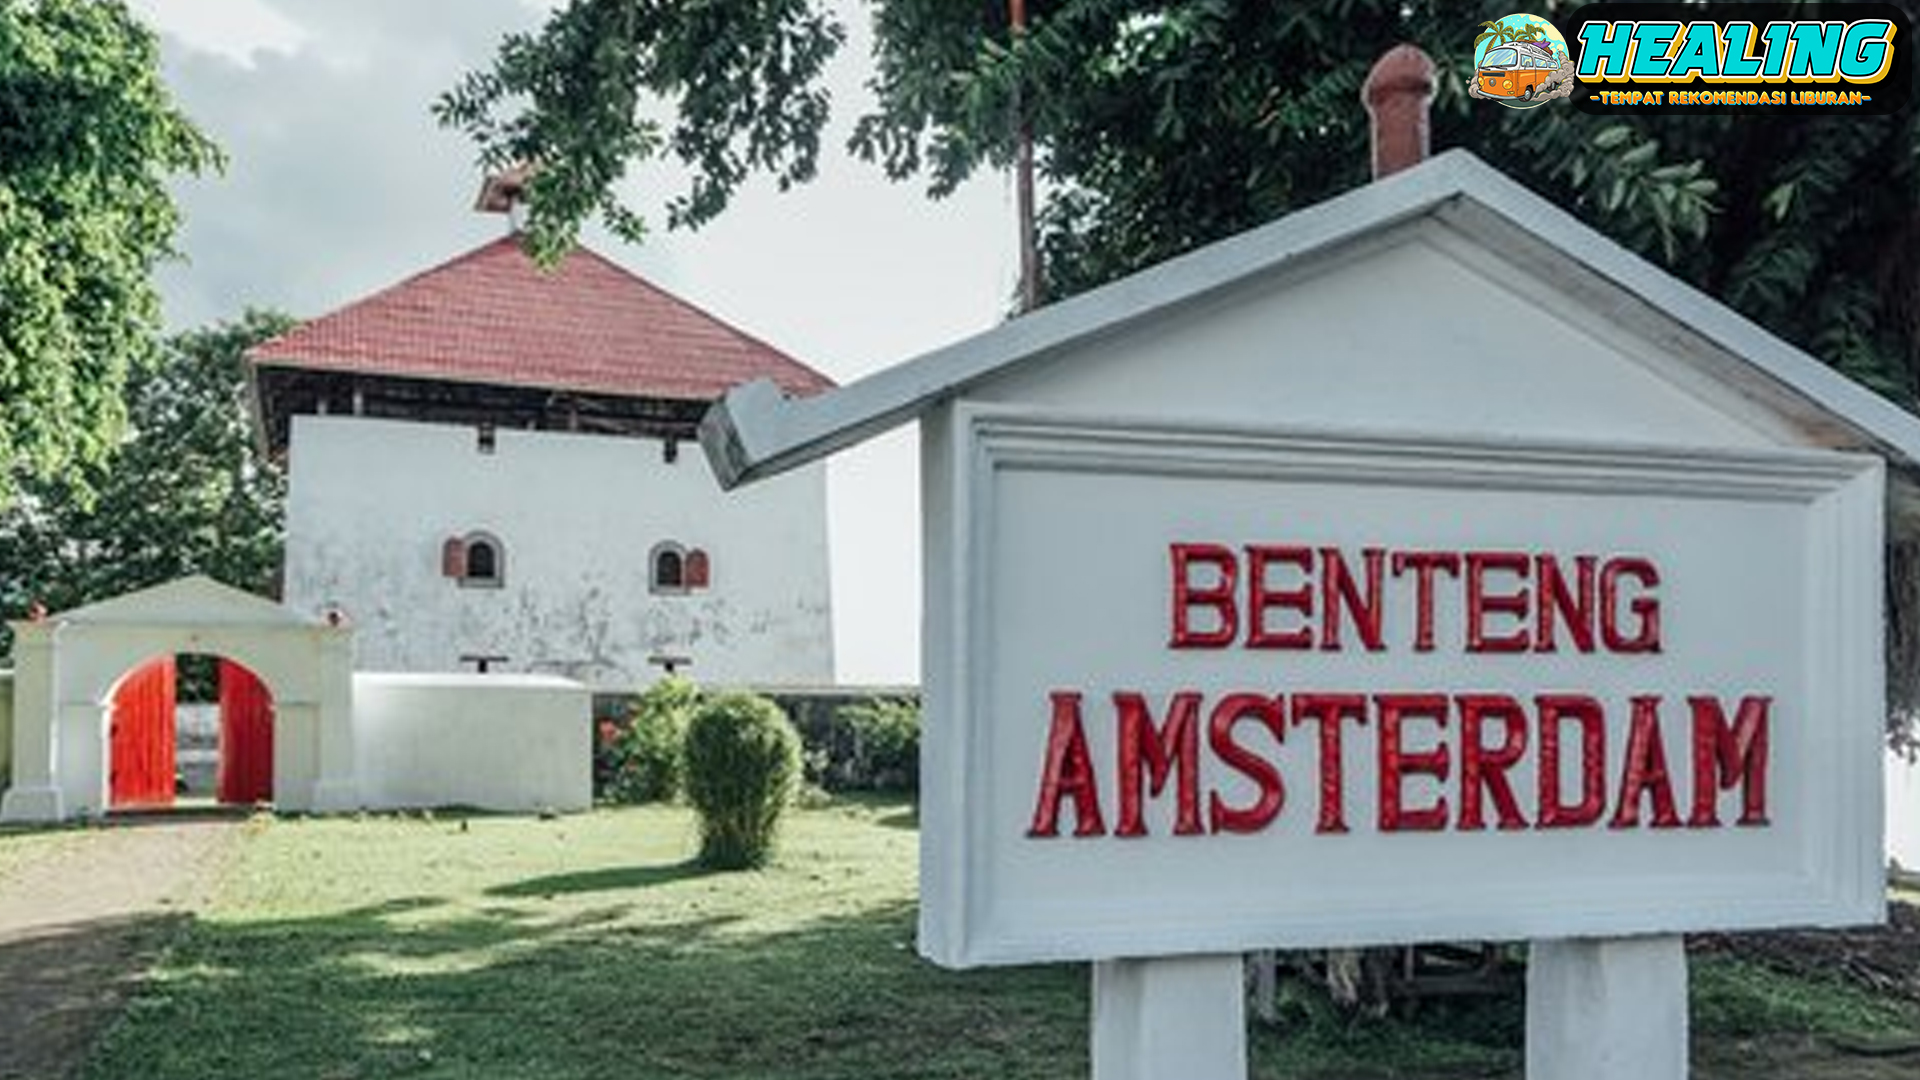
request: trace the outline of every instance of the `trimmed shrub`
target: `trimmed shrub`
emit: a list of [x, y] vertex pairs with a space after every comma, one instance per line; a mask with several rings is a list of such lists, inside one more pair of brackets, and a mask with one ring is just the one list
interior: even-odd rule
[[686, 679], [670, 676], [654, 684], [634, 701], [623, 730], [614, 739], [611, 775], [605, 788], [609, 798], [616, 802], [635, 803], [672, 800], [678, 796], [683, 785], [685, 732], [701, 696], [696, 685]]
[[758, 695], [731, 693], [704, 699], [694, 710], [685, 738], [686, 792], [700, 820], [701, 846], [700, 861], [718, 869], [742, 869], [763, 866], [771, 854], [781, 812], [792, 795], [801, 772], [800, 738], [784, 713], [772, 702]]
[[909, 701], [876, 698], [839, 709], [834, 721], [847, 733], [851, 748], [846, 770], [839, 782], [845, 787], [889, 791], [917, 791], [918, 779], [920, 719], [918, 707]]

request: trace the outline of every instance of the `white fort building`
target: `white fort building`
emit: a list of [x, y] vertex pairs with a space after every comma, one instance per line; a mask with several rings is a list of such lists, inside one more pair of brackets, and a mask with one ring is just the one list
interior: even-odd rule
[[767, 377], [789, 395], [812, 395], [832, 386], [824, 375], [583, 248], [544, 273], [508, 235], [263, 343], [249, 354], [259, 431], [289, 473], [284, 599], [297, 612], [341, 615], [355, 627], [357, 669], [414, 672], [481, 670], [559, 674], [604, 691], [631, 691], [674, 669], [707, 683], [822, 685], [833, 680], [824, 471], [817, 465], [744, 492], [722, 493], [694, 439], [706, 407], [734, 384]]

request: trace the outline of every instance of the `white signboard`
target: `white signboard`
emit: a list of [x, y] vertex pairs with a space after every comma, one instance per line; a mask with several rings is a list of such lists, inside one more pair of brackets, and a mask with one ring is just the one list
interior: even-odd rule
[[930, 673], [921, 949], [936, 962], [964, 965], [1452, 939], [1536, 939], [1877, 920], [1882, 908], [1880, 799], [1882, 462], [1874, 457], [1819, 452], [1663, 450], [1193, 428], [956, 404], [932, 469], [950, 486], [953, 515], [930, 533]]

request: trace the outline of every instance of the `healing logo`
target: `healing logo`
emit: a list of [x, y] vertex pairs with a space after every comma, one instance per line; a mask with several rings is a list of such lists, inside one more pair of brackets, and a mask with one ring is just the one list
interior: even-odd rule
[[1559, 29], [1540, 17], [1522, 13], [1483, 23], [1474, 50], [1475, 69], [1468, 81], [1468, 93], [1474, 98], [1490, 98], [1514, 108], [1532, 108], [1549, 99], [1570, 96], [1575, 86], [1574, 70], [1567, 44]]
[[1913, 67], [1906, 54], [1911, 33], [1909, 16], [1896, 5], [1880, 3], [1836, 4], [1683, 4], [1605, 3], [1580, 7], [1564, 21], [1564, 40], [1571, 43], [1574, 76], [1573, 105], [1581, 111], [1603, 113], [1652, 109], [1699, 112], [1887, 114], [1907, 107]]

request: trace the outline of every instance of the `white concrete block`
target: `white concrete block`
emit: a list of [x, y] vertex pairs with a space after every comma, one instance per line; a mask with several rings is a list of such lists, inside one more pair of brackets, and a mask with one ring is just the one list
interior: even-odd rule
[[1243, 964], [1239, 954], [1097, 961], [1092, 968], [1092, 1080], [1243, 1080], [1247, 1077]]
[[1551, 940], [1531, 942], [1526, 989], [1526, 1077], [1534, 1080], [1683, 1080], [1688, 1074], [1687, 964], [1682, 937], [1674, 935], [1610, 939]]
[[373, 808], [464, 806], [500, 811], [585, 810], [591, 806], [591, 695], [585, 685], [553, 676], [361, 673], [354, 676], [354, 739], [357, 791], [326, 787], [315, 790], [316, 809], [342, 809], [355, 804]]

